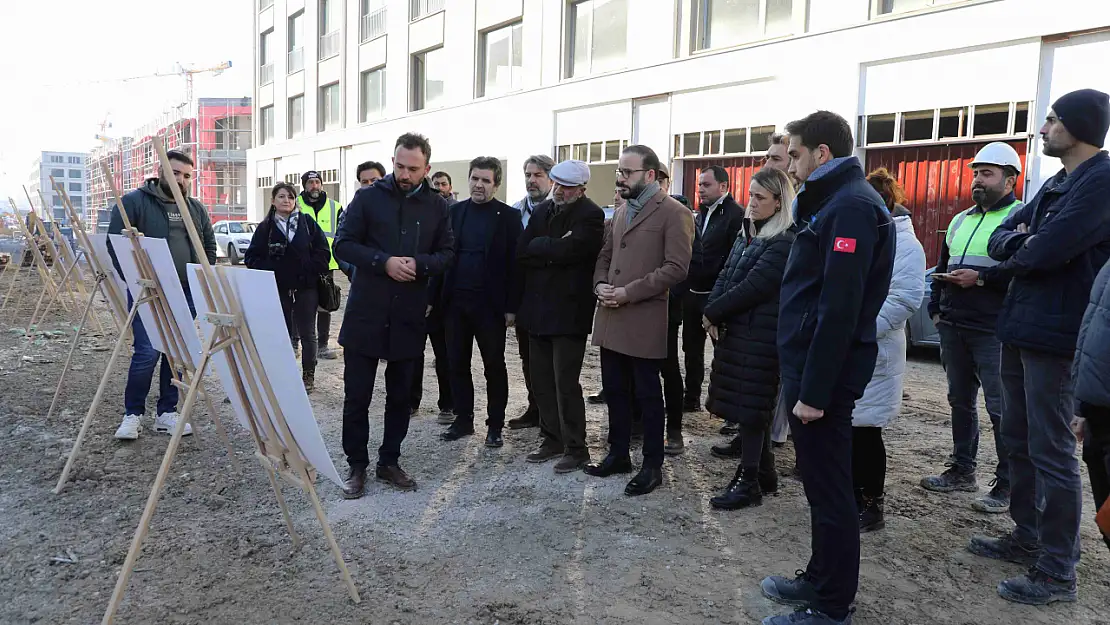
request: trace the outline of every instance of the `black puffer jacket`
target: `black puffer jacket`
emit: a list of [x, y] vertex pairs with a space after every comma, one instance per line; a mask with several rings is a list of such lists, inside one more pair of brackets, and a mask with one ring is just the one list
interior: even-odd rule
[[[327, 241], [322, 231], [315, 221], [304, 213], [297, 212], [297, 225], [293, 239], [289, 241], [286, 236], [275, 223], [274, 211], [272, 207], [267, 217], [257, 226], [243, 260], [248, 268], [273, 271], [278, 290], [287, 291], [317, 288], [318, 277], [327, 271], [331, 255]], [[281, 253], [277, 255], [271, 245], [281, 246]]]
[[725, 419], [745, 426], [762, 427], [770, 423], [776, 404], [779, 386], [779, 364], [776, 338], [779, 312], [779, 295], [786, 264], [795, 235], [794, 228], [768, 239], [753, 237], [754, 231], [750, 222], [746, 222], [735, 242], [709, 298], [704, 315], [720, 332], [714, 351], [707, 406], [709, 411]]

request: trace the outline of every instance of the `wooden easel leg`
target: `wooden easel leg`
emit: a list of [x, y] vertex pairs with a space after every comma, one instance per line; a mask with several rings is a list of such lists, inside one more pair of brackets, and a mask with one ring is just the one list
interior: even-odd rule
[[314, 485], [306, 473], [301, 478], [312, 501], [319, 522], [322, 528], [332, 553], [352, 599], [356, 604], [360, 602], [360, 596], [348, 570], [338, 545], [332, 532], [322, 505], [315, 490]]
[[[156, 508], [163, 486], [179, 447], [188, 418], [195, 406], [200, 386], [199, 377], [190, 388], [187, 394], [182, 416], [177, 421], [170, 443], [164, 456], [154, 484], [152, 488], [124, 564], [119, 576], [109, 605], [102, 620], [102, 625], [110, 625], [113, 621], [132, 573], [143, 542], [149, 529], [149, 525]], [[213, 340], [217, 333], [213, 331], [204, 348], [198, 370], [203, 371], [210, 357]]]
[[[42, 314], [41, 318], [38, 317], [42, 301], [41, 295], [38, 304], [31, 318], [28, 330], [28, 335], [31, 329], [35, 324], [37, 318], [40, 324], [46, 317], [50, 309], [54, 304], [56, 300], [60, 299], [62, 289], [58, 289], [48, 301], [45, 308], [41, 308]], [[76, 264], [75, 262], [63, 273], [62, 286], [64, 287]], [[43, 295], [47, 292], [44, 290]]]
[[[72, 450], [57, 484], [53, 492], [56, 494], [60, 493], [67, 479], [80, 447], [104, 394], [114, 364], [121, 351], [127, 333], [121, 333], [117, 341], [106, 367], [96, 394], [89, 408]], [[136, 314], [142, 298], [134, 300], [126, 324], [130, 325]]]
[[63, 367], [50, 408], [45, 419], [49, 420], [52, 415], [57, 404], [65, 377], [68, 372], [74, 354], [78, 344], [82, 329], [88, 317], [97, 293], [101, 285], [100, 281], [98, 280], [91, 293], [85, 306], [79, 323], [76, 329], [67, 358]]
[[[203, 397], [210, 415], [219, 435], [224, 443], [227, 450], [232, 468], [238, 470], [238, 465], [234, 451], [226, 431], [222, 424], [222, 420], [216, 411], [210, 395], [207, 391], [202, 390]], [[197, 371], [194, 375], [197, 384], [203, 384], [202, 373]]]
[[271, 466], [266, 465], [265, 468], [288, 529], [295, 550], [299, 550], [302, 545], [301, 539], [296, 531], [286, 502], [281, 491], [275, 472]]

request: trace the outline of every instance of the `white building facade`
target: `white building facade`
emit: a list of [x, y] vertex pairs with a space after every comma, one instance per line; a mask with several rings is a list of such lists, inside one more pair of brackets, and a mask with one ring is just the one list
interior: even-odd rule
[[905, 186], [929, 255], [950, 214], [970, 205], [970, 181], [958, 172], [979, 145], [1005, 139], [1027, 155], [1025, 187], [1037, 188], [1060, 164], [1039, 154], [1038, 126], [1052, 100], [1071, 89], [1091, 87], [1110, 92], [1110, 2], [1099, 0], [465, 0], [256, 0], [255, 147], [248, 152], [248, 179], [254, 182], [250, 215], [258, 219], [269, 205], [269, 188], [280, 179], [299, 184], [302, 171], [320, 170], [330, 196], [347, 203], [356, 189], [355, 166], [365, 160], [381, 161], [389, 171], [395, 137], [409, 130], [427, 135], [432, 145], [432, 168], [452, 174], [459, 197], [466, 197], [467, 161], [478, 155], [496, 156], [506, 166], [501, 198], [513, 202], [524, 195], [522, 162], [533, 153], [579, 158], [591, 164], [590, 196], [602, 205], [611, 203], [616, 158], [624, 144], [649, 144], [672, 169], [675, 192], [694, 196], [697, 169], [711, 163], [725, 165], [733, 175], [733, 192], [742, 200], [772, 132], [818, 108], [837, 112], [856, 126], [858, 154], [868, 165], [894, 169]]
[[[47, 217], [68, 225], [70, 221], [65, 212], [61, 195], [56, 193], [51, 183], [51, 176], [58, 183], [63, 185], [75, 209], [84, 219], [85, 213], [85, 179], [88, 153], [43, 151], [33, 164], [28, 179], [27, 187], [36, 210]], [[46, 202], [44, 208], [39, 192]]]

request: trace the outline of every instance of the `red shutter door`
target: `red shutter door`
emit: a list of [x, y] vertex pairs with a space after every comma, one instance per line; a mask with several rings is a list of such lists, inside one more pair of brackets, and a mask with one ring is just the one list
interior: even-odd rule
[[[868, 149], [866, 167], [868, 172], [884, 167], [891, 171], [903, 186], [907, 196], [906, 207], [912, 212], [915, 231], [925, 250], [928, 267], [935, 267], [948, 225], [954, 215], [972, 205], [971, 193], [972, 175], [968, 166], [977, 152], [989, 142], [937, 145], [905, 146], [883, 149]], [[1019, 154], [1024, 172], [1026, 155], [1026, 140], [1008, 141]], [[1020, 176], [1016, 193], [1018, 198], [1024, 197], [1024, 176]]]
[[[704, 168], [714, 165], [724, 166], [729, 175], [729, 182], [730, 192], [734, 198], [742, 207], [747, 205], [749, 189], [752, 175], [761, 168], [762, 157], [736, 157], [719, 159], [691, 159], [683, 161], [683, 188], [682, 192], [688, 199], [692, 208], [699, 206], [697, 184], [700, 173]], [[672, 188], [672, 193], [678, 192]]]

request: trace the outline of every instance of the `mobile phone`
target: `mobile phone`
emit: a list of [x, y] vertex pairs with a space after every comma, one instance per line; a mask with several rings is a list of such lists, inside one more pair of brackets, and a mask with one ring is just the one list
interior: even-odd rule
[[941, 280], [945, 281], [949, 280], [953, 275], [949, 273], [931, 273], [931, 279], [936, 280]]

